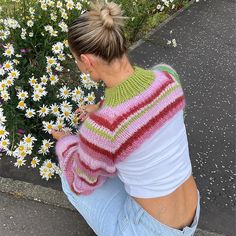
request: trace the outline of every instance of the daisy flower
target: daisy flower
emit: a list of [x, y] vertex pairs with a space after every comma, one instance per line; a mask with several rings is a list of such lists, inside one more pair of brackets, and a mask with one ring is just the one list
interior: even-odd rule
[[13, 63], [12, 62], [8, 60], [9, 61], [7, 61], [3, 64], [3, 68], [8, 71], [11, 71], [13, 68]]
[[50, 73], [49, 79], [51, 83], [51, 85], [52, 85], [56, 84], [59, 80], [58, 76], [56, 75], [52, 75], [54, 74]]
[[88, 101], [89, 104], [94, 104], [94, 101], [96, 97], [95, 98], [94, 92], [90, 92], [92, 93], [88, 93], [87, 97], [85, 97], [85, 101]]
[[68, 110], [65, 109], [62, 114], [61, 114], [64, 119], [68, 121], [70, 121], [71, 120], [73, 115], [71, 114], [71, 110], [70, 109]]
[[47, 167], [45, 166], [41, 166], [40, 169], [40, 174], [42, 177], [42, 179], [46, 179], [46, 180], [50, 179], [50, 175], [51, 175], [53, 174], [49, 172]]
[[46, 85], [48, 80], [47, 76], [45, 75], [44, 75], [40, 78], [41, 80], [41, 84]]
[[28, 118], [31, 118], [35, 116], [36, 113], [34, 109], [32, 109], [29, 108], [27, 109], [26, 110], [25, 116]]
[[44, 106], [40, 107], [40, 110], [38, 112], [40, 117], [44, 117], [49, 114], [49, 108], [47, 106], [43, 105]]
[[84, 94], [84, 90], [83, 92], [82, 90], [79, 86], [78, 88], [74, 89], [71, 94], [72, 96], [72, 100], [77, 102]]
[[63, 4], [61, 1], [57, 1], [57, 3], [56, 7], [58, 8], [62, 8]]
[[28, 20], [27, 22], [27, 26], [32, 27], [33, 27], [34, 23], [32, 20]]
[[23, 138], [23, 142], [27, 144], [28, 145], [34, 144], [32, 143], [35, 141], [37, 141], [37, 139], [30, 134], [26, 135], [28, 136], [24, 135]]
[[8, 78], [14, 79], [17, 78], [15, 79], [19, 78], [20, 73], [19, 72], [18, 70], [13, 70], [8, 73]]
[[32, 86], [36, 84], [37, 82], [37, 81], [34, 77], [34, 76], [30, 78], [29, 81], [30, 85]]
[[55, 125], [54, 124], [55, 129], [59, 130], [60, 131], [64, 129], [65, 127], [65, 123], [63, 121], [59, 120], [58, 119]]
[[7, 85], [6, 80], [2, 80], [0, 83], [0, 91], [4, 91], [6, 89]]
[[8, 148], [10, 144], [10, 140], [8, 139], [2, 139], [0, 142], [0, 147], [5, 149], [9, 149]]
[[72, 106], [69, 102], [65, 101], [64, 100], [60, 106], [60, 110], [61, 108], [62, 112], [65, 111], [65, 110], [70, 111], [72, 110]]
[[66, 7], [69, 11], [70, 10], [74, 9], [74, 2], [71, 0], [67, 2]]
[[55, 12], [51, 12], [53, 13], [50, 13], [50, 17], [52, 21], [56, 21], [57, 20], [57, 16]]
[[45, 160], [46, 161], [42, 164], [45, 165], [48, 169], [52, 169], [53, 167], [53, 162], [52, 164], [51, 160], [47, 160], [49, 159]]
[[12, 78], [7, 78], [6, 81], [7, 87], [10, 87], [14, 85], [14, 79]]
[[54, 127], [53, 121], [47, 122], [43, 121], [42, 124], [43, 122], [43, 131], [48, 132], [50, 135], [52, 132], [52, 130]]
[[25, 110], [27, 107], [24, 101], [20, 101], [18, 104], [17, 108], [22, 109], [20, 110]]
[[82, 8], [82, 6], [80, 2], [77, 2], [75, 8], [80, 11]]
[[58, 31], [54, 30], [53, 30], [49, 32], [50, 36], [52, 36], [57, 37], [58, 35]]
[[1, 97], [4, 101], [8, 101], [10, 99], [10, 95], [9, 95], [8, 91], [4, 90], [5, 91], [1, 91], [0, 95]]
[[57, 63], [56, 58], [52, 57], [50, 57], [46, 56], [47, 62], [48, 65], [51, 66], [55, 65]]
[[14, 164], [14, 166], [19, 168], [21, 166], [26, 165], [25, 162], [27, 161], [23, 158], [17, 158], [17, 160]]
[[66, 20], [68, 19], [68, 16], [66, 12], [61, 12], [61, 17]]
[[46, 11], [47, 9], [47, 4], [42, 2], [41, 5], [42, 10]]
[[1, 139], [5, 139], [7, 135], [8, 137], [9, 133], [9, 132], [6, 131], [6, 127], [0, 125], [0, 137]]
[[76, 114], [74, 114], [70, 117], [72, 117], [71, 120], [70, 126], [71, 124], [73, 127], [77, 127], [78, 126], [79, 118], [78, 120], [78, 115]]
[[32, 168], [36, 168], [37, 165], [39, 165], [39, 161], [40, 162], [37, 156], [35, 157], [31, 160], [31, 166]]
[[8, 30], [0, 30], [0, 39], [4, 41], [5, 40], [7, 39], [10, 34], [10, 31]]
[[58, 55], [58, 60], [63, 61], [65, 60], [65, 55], [62, 53]]
[[43, 147], [41, 147], [38, 152], [38, 153], [43, 155], [43, 156], [49, 153], [49, 150]]
[[35, 90], [32, 96], [34, 102], [35, 101], [40, 101], [43, 95], [40, 93], [36, 91]]
[[59, 42], [58, 42], [52, 46], [52, 49], [53, 53], [58, 54], [59, 54], [64, 50], [64, 46], [63, 43]]
[[60, 27], [62, 32], [68, 32], [68, 26], [64, 21], [60, 21], [62, 22], [59, 22], [59, 27]]
[[23, 102], [27, 97], [28, 99], [28, 92], [21, 90], [22, 91], [18, 91], [17, 95], [18, 99], [22, 100]]
[[7, 48], [3, 54], [3, 55], [7, 57], [12, 57], [10, 56], [14, 55], [14, 50], [13, 46], [11, 46]]
[[67, 86], [63, 86], [63, 87], [59, 89], [60, 93], [60, 96], [64, 99], [68, 98], [69, 96], [70, 98], [70, 90]]
[[176, 47], [177, 46], [176, 39], [172, 39], [173, 48], [174, 47]]
[[50, 108], [51, 113], [55, 115], [59, 115], [60, 111], [59, 113], [59, 106], [58, 105], [54, 103], [54, 104], [51, 105]]
[[1, 110], [3, 109], [0, 110], [1, 111], [0, 114], [0, 125], [3, 125], [6, 121], [6, 117], [4, 115]]

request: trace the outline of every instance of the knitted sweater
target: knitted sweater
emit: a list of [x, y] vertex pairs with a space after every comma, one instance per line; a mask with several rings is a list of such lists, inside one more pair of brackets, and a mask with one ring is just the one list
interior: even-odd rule
[[110, 88], [106, 87], [104, 99], [99, 110], [89, 114], [88, 118], [82, 124], [77, 135], [68, 135], [57, 141], [55, 149], [57, 154], [60, 167], [67, 180], [72, 191], [77, 194], [88, 195], [103, 184], [109, 176], [113, 176], [117, 175], [116, 164], [126, 159], [135, 150], [149, 137], [160, 128], [180, 110], [184, 108], [186, 104], [183, 90], [180, 83], [179, 78], [175, 71], [170, 67], [162, 65], [155, 68], [155, 70], [146, 70], [136, 66], [134, 73], [118, 85]]

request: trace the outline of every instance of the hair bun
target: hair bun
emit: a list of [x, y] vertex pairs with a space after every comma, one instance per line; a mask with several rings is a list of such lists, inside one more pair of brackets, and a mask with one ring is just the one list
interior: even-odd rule
[[94, 3], [91, 3], [91, 8], [92, 12], [90, 14], [98, 16], [103, 27], [110, 29], [114, 28], [117, 24], [117, 26], [122, 26], [124, 25], [123, 20], [125, 17], [122, 16], [123, 13], [120, 6], [117, 4], [113, 2], [110, 2], [106, 3], [103, 1], [99, 1], [99, 0]]
[[113, 28], [114, 24], [114, 21], [112, 17], [110, 8], [109, 8], [106, 6], [102, 7], [102, 8], [100, 12], [100, 16], [103, 24], [106, 28]]

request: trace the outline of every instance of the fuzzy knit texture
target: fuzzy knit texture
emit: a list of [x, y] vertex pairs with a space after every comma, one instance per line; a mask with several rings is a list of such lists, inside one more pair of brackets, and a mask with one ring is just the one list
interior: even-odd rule
[[98, 111], [89, 114], [88, 118], [84, 121], [76, 135], [68, 135], [57, 141], [55, 149], [58, 157], [59, 164], [67, 180], [72, 191], [78, 195], [81, 194], [86, 195], [90, 194], [104, 183], [108, 177], [117, 175], [116, 164], [124, 160], [148, 138], [159, 129], [181, 109], [185, 109], [186, 103], [184, 94], [178, 74], [172, 67], [163, 64], [156, 66], [154, 70], [147, 70], [137, 66], [134, 67], [134, 73], [115, 87], [105, 88], [105, 96]]

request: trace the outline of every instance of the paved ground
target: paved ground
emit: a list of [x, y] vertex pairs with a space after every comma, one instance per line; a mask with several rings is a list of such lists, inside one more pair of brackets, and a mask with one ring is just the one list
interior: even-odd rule
[[[229, 236], [234, 236], [236, 231], [235, 225], [235, 213], [236, 209], [235, 202], [235, 161], [234, 156], [235, 144], [233, 114], [234, 109], [233, 104], [233, 85], [236, 72], [235, 61], [235, 24], [234, 20], [235, 10], [235, 1], [209, 0], [205, 1], [201, 0], [194, 4], [188, 9], [169, 22], [163, 27], [152, 34], [148, 40], [135, 48], [130, 54], [131, 59], [138, 65], [148, 68], [160, 62], [165, 62], [175, 67], [181, 77], [187, 100], [187, 110], [186, 125], [188, 133], [193, 170], [201, 195], [202, 206], [199, 227], [204, 230], [215, 232]], [[70, 210], [24, 199], [17, 198], [1, 193], [0, 198], [0, 236], [21, 235], [75, 235], [93, 235], [86, 225], [77, 213]], [[54, 189], [61, 190], [59, 179], [49, 181], [41, 180], [37, 172], [31, 172], [26, 166], [17, 170], [4, 156], [0, 162], [0, 176], [20, 180]], [[177, 48], [171, 47], [166, 44], [167, 40], [173, 38], [177, 40]], [[198, 231], [198, 235], [211, 235], [204, 232]], [[2, 208], [9, 209], [7, 212]], [[169, 31], [173, 30], [172, 35]]]
[[78, 212], [67, 209], [46, 204], [34, 201], [27, 200], [3, 193], [0, 193], [0, 235], [3, 236], [71, 236], [96, 236]]
[[[209, 0], [205, 1], [201, 1], [197, 4], [194, 4], [188, 9], [164, 26], [162, 29], [155, 32], [148, 41], [144, 43], [131, 52], [131, 57], [136, 64], [147, 67], [152, 67], [157, 63], [164, 62], [173, 66], [178, 72], [181, 77], [187, 100], [187, 112], [186, 123], [190, 147], [191, 158], [193, 166], [193, 173], [195, 177], [201, 194], [202, 206], [201, 218], [199, 226], [201, 228], [220, 233], [225, 233], [230, 236], [236, 235], [236, 230], [235, 221], [236, 217], [235, 196], [235, 130], [233, 115], [234, 111], [234, 83], [236, 74], [235, 59], [235, 12], [236, 6], [235, 1]], [[174, 37], [177, 42], [177, 48], [166, 46], [166, 40]], [[170, 34], [170, 30], [174, 31]]]

